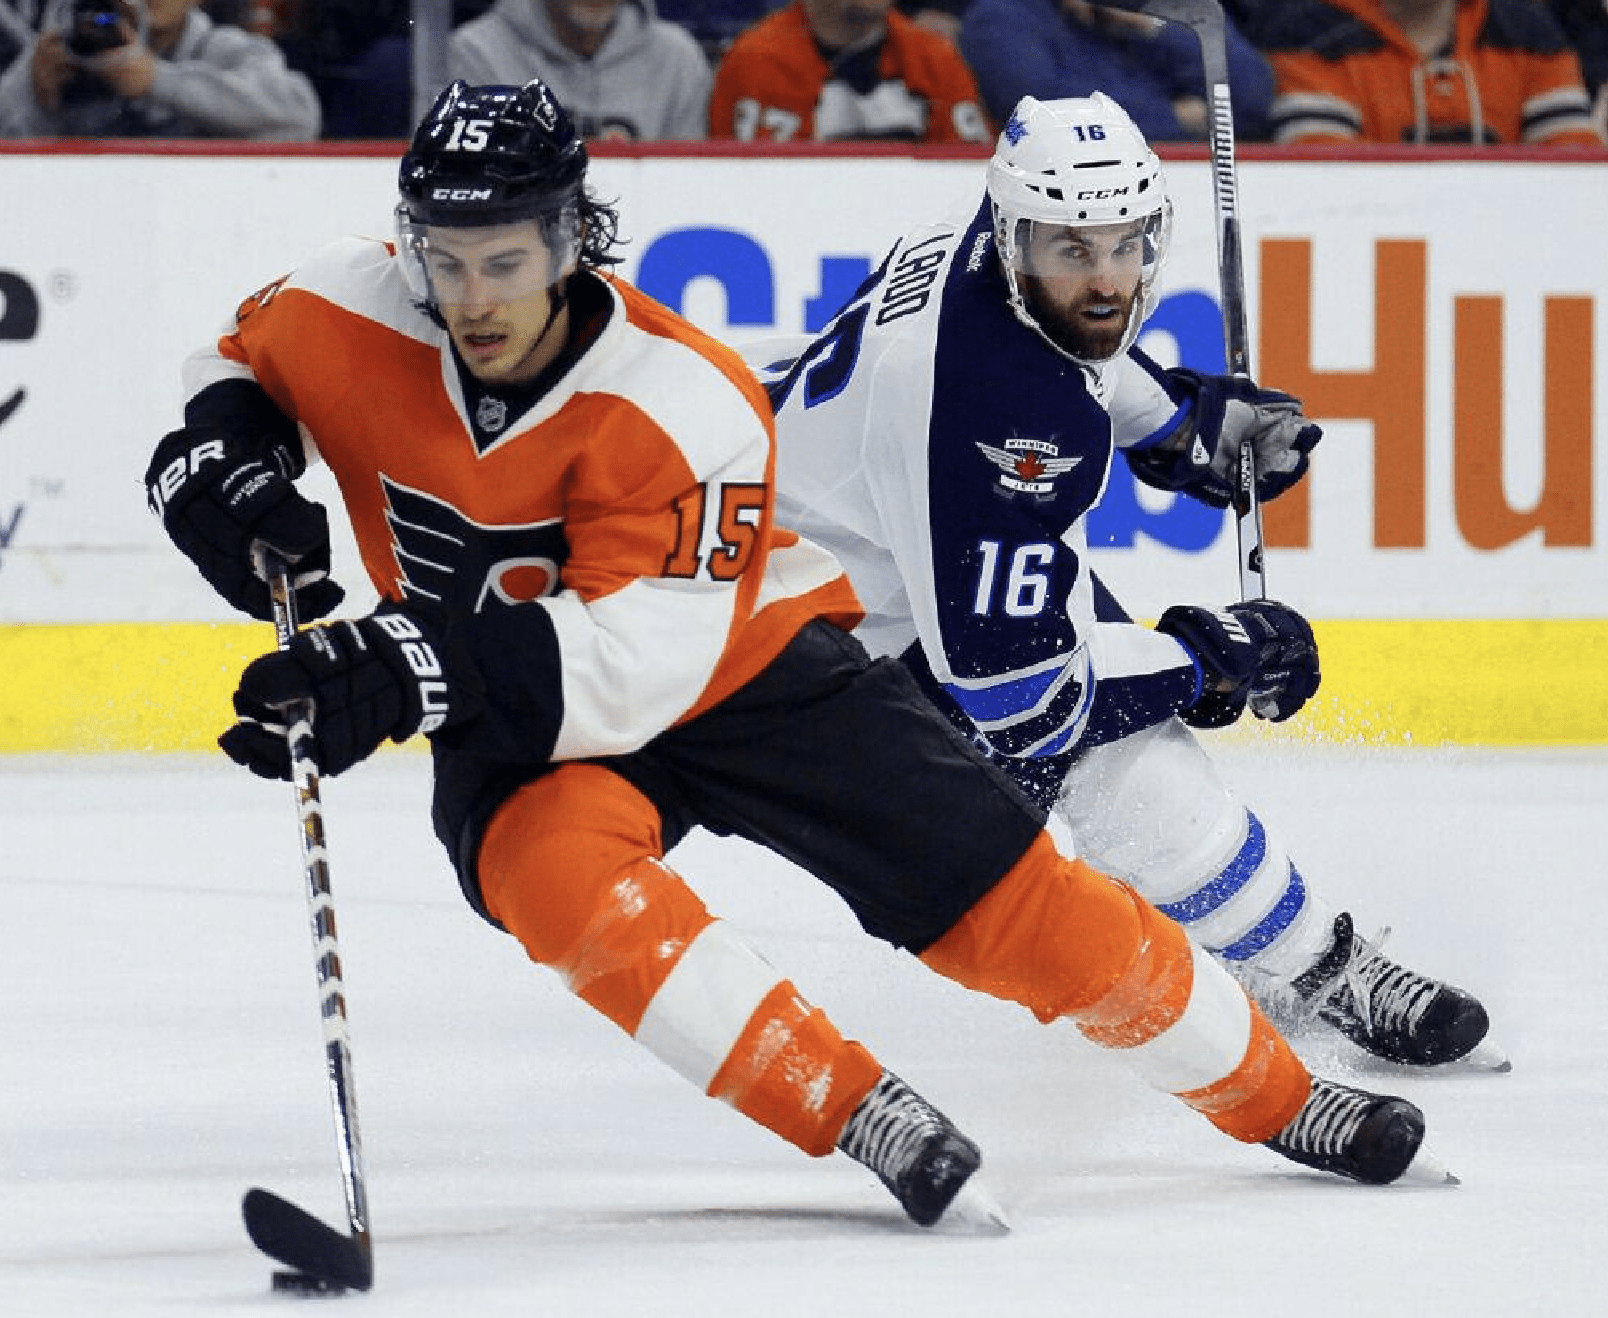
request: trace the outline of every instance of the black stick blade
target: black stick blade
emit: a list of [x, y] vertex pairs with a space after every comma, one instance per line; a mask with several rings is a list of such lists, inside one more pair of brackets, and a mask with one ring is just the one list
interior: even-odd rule
[[242, 1211], [247, 1232], [257, 1248], [270, 1257], [308, 1275], [363, 1292], [371, 1288], [373, 1279], [372, 1251], [367, 1236], [357, 1237], [338, 1232], [296, 1205], [268, 1191], [252, 1187], [243, 1198]]

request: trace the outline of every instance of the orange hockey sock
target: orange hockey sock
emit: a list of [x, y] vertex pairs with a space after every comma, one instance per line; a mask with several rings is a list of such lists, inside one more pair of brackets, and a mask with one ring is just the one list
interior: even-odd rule
[[779, 1134], [813, 1156], [831, 1154], [848, 1119], [881, 1077], [882, 1067], [863, 1045], [844, 1040], [825, 1014], [802, 999], [788, 981], [779, 981], [751, 1017], [708, 1089], [709, 1094], [732, 1104], [753, 1120]]
[[1283, 1039], [1227, 972], [1188, 940], [1181, 927], [1164, 916], [1129, 887], [1059, 853], [1044, 833], [1006, 876], [921, 957], [930, 967], [963, 984], [1027, 1006], [1042, 1021], [1068, 1016], [1093, 1042], [1119, 1051], [1148, 1083], [1176, 1096], [1236, 1139], [1257, 1143], [1278, 1133], [1305, 1101], [1311, 1078]]
[[536, 961], [561, 971], [573, 990], [687, 1079], [815, 1157], [829, 1153], [852, 1112], [881, 1076], [881, 1066], [861, 1045], [844, 1040], [829, 1020], [706, 908], [684, 881], [661, 860], [657, 812], [637, 790], [600, 766], [576, 764], [554, 771], [517, 792], [495, 816], [482, 844], [479, 873], [486, 907]]

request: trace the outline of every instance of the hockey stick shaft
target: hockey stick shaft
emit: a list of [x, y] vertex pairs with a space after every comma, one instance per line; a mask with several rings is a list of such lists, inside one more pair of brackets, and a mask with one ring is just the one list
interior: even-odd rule
[[[328, 1082], [350, 1237], [342, 1236], [284, 1199], [261, 1190], [250, 1191], [243, 1206], [248, 1232], [265, 1253], [306, 1273], [366, 1291], [372, 1282], [372, 1252], [345, 996], [324, 829], [318, 767], [312, 755], [312, 710], [304, 705], [287, 711], [287, 741], [298, 814], [306, 896], [313, 943]], [[287, 649], [298, 630], [295, 596], [285, 564], [267, 552], [263, 556], [279, 648]]]
[[[1141, 13], [1191, 28], [1200, 48], [1207, 99], [1209, 137], [1226, 365], [1229, 373], [1246, 379], [1251, 373], [1245, 283], [1238, 208], [1238, 188], [1232, 103], [1227, 57], [1225, 19], [1220, 0], [1096, 0], [1110, 7]], [[1260, 502], [1256, 486], [1254, 449], [1247, 441], [1237, 456], [1234, 499], [1241, 599], [1266, 598], [1265, 549]]]

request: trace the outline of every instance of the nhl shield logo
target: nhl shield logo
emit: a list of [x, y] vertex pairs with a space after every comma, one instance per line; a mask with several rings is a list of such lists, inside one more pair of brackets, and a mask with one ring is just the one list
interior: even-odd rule
[[1056, 444], [1050, 441], [1018, 437], [1006, 438], [1000, 448], [977, 441], [974, 446], [999, 470], [998, 484], [1001, 491], [1008, 495], [1028, 495], [1040, 501], [1046, 501], [1055, 497], [1055, 481], [1081, 463], [1082, 457], [1062, 457]]
[[476, 422], [480, 429], [488, 434], [497, 434], [507, 425], [509, 407], [504, 400], [488, 394], [481, 398], [476, 409]]

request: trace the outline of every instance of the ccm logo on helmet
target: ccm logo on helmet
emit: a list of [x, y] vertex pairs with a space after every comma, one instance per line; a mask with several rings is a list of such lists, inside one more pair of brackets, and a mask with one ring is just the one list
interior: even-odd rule
[[491, 200], [493, 194], [490, 188], [446, 187], [436, 187], [431, 190], [431, 200], [438, 201], [470, 202]]
[[1132, 188], [1126, 187], [1106, 189], [1096, 189], [1079, 191], [1076, 195], [1076, 200], [1095, 200], [1108, 199], [1128, 194]]

